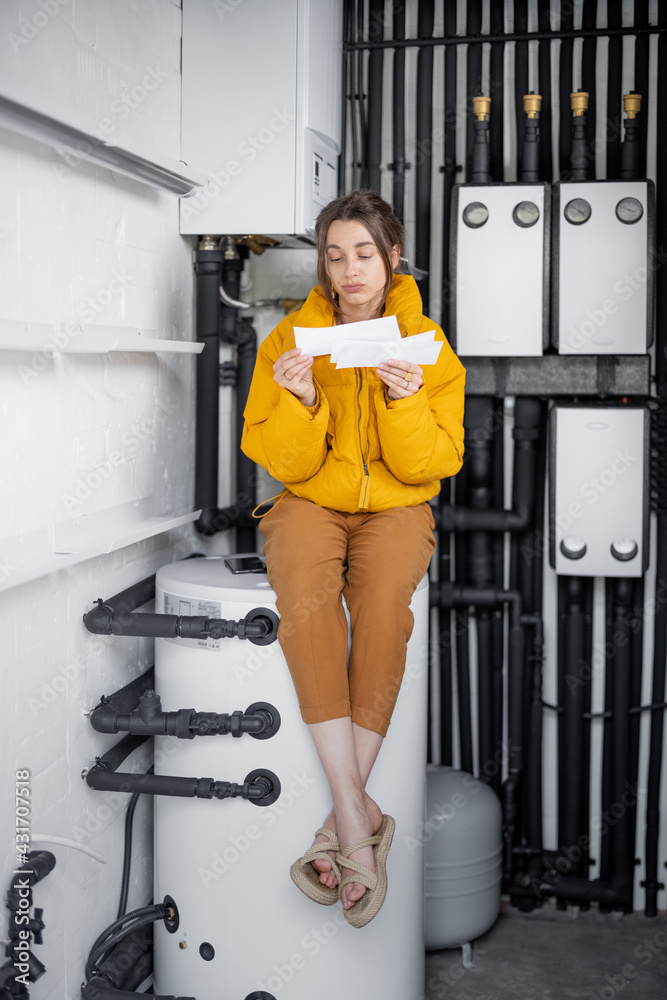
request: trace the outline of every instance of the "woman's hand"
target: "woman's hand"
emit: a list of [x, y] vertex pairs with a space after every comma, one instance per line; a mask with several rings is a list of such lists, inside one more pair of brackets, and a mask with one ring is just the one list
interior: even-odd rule
[[311, 356], [302, 354], [301, 349], [297, 348], [281, 354], [273, 366], [274, 379], [280, 387], [287, 389], [301, 401], [307, 407], [313, 406], [317, 400], [317, 395], [313, 380], [312, 367], [314, 360]]
[[386, 362], [378, 365], [377, 374], [387, 386], [387, 394], [390, 400], [396, 400], [405, 398], [416, 393], [423, 383], [423, 371], [418, 365], [401, 360], [390, 359]]

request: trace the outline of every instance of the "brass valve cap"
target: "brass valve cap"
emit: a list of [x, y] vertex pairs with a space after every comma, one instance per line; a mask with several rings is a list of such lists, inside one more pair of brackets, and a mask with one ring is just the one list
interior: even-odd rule
[[576, 92], [570, 94], [571, 108], [575, 115], [579, 116], [584, 115], [588, 107], [589, 96], [588, 92]]
[[473, 97], [473, 113], [478, 120], [483, 120], [488, 116], [490, 112], [491, 98], [486, 96]]

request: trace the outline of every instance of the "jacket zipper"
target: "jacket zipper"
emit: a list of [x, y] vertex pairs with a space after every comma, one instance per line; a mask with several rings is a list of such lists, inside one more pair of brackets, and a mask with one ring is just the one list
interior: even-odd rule
[[[357, 401], [358, 419], [357, 423], [359, 444], [364, 475], [362, 481], [357, 508], [367, 510], [369, 505], [370, 479], [366, 459], [361, 438], [361, 426], [362, 414], [360, 397], [363, 386], [363, 377], [360, 369], [355, 369], [355, 377], [358, 371], [359, 377], [359, 386], [357, 392]], [[367, 435], [367, 446], [369, 447], [368, 433]]]

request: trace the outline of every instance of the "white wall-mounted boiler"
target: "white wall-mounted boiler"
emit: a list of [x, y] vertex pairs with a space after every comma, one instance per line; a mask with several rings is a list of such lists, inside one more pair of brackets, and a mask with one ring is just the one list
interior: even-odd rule
[[182, 83], [182, 158], [208, 176], [206, 188], [181, 201], [181, 234], [239, 235], [257, 233], [279, 237], [310, 236], [319, 210], [338, 194], [338, 158], [341, 132], [342, 0], [279, 0], [254, 0], [246, 2], [183, 0]]

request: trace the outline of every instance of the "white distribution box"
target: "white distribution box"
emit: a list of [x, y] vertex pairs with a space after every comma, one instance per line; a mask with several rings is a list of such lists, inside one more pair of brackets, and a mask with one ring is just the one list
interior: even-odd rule
[[554, 191], [554, 241], [552, 321], [553, 342], [559, 353], [571, 355], [622, 354], [644, 354], [652, 342], [653, 322], [653, 278], [656, 262], [653, 252], [654, 236], [654, 194], [651, 180], [630, 181], [570, 182], [556, 185]]
[[547, 184], [518, 184], [459, 185], [454, 188], [452, 199], [451, 277], [454, 290], [454, 300], [450, 316], [457, 353], [462, 356], [541, 356], [548, 341], [548, 266], [550, 223], [550, 196]]
[[648, 560], [649, 489], [649, 432], [648, 411], [640, 406], [581, 408], [555, 405], [550, 414], [550, 510], [551, 530], [550, 563], [557, 573], [565, 575], [612, 577], [639, 577], [646, 571]]

